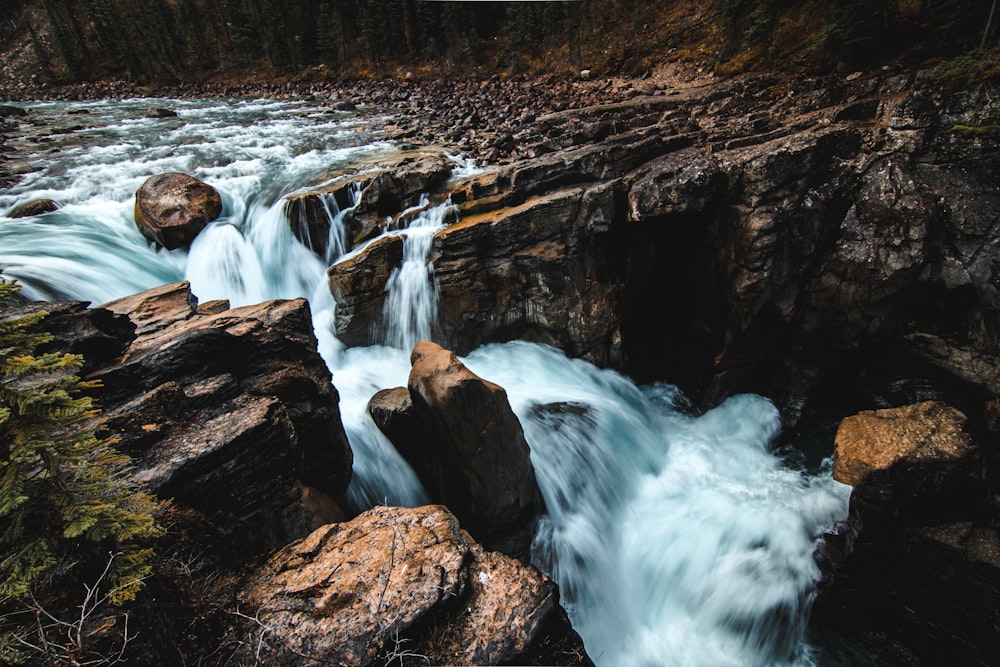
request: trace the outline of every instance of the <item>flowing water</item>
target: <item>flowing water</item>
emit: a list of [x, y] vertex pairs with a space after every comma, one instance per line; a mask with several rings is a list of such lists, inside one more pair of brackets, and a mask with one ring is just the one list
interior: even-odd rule
[[[780, 420], [771, 402], [754, 395], [734, 396], [706, 414], [694, 415], [683, 396], [667, 383], [640, 388], [624, 377], [535, 344], [516, 342], [481, 347], [463, 360], [474, 372], [505, 387], [526, 434], [547, 509], [533, 547], [533, 560], [560, 584], [563, 602], [598, 665], [677, 665], [690, 666], [826, 664], [805, 638], [805, 623], [818, 572], [811, 555], [819, 533], [846, 515], [849, 489], [831, 480], [828, 460], [817, 471], [792, 468], [768, 450]], [[311, 301], [317, 338], [341, 396], [341, 412], [356, 457], [350, 500], [360, 508], [378, 503], [414, 505], [429, 501], [417, 478], [367, 416], [364, 406], [376, 390], [406, 385], [411, 344], [431, 335], [437, 301], [433, 267], [427, 257], [433, 233], [443, 224], [446, 206], [423, 208], [408, 229], [389, 232], [404, 235], [404, 261], [391, 276], [380, 347], [346, 348], [333, 335], [333, 302], [326, 288], [325, 270], [346, 248], [341, 211], [328, 201], [331, 230], [327, 257], [321, 258], [296, 239], [284, 214], [283, 196], [324, 183], [339, 170], [363, 167], [398, 150], [369, 131], [383, 120], [329, 112], [306, 100], [135, 100], [31, 105], [33, 117], [53, 126], [83, 125], [41, 144], [21, 182], [0, 194], [0, 212], [30, 198], [51, 197], [63, 208], [35, 219], [0, 219], [0, 270], [23, 283], [26, 296], [39, 299], [83, 299], [97, 304], [164, 283], [187, 279], [200, 300], [228, 298], [234, 306], [274, 298], [306, 297]], [[215, 185], [223, 195], [224, 213], [198, 236], [189, 251], [152, 250], [133, 225], [134, 192], [148, 176], [171, 170], [184, 171]], [[142, 114], [150, 105], [176, 108], [177, 119], [148, 119]]]

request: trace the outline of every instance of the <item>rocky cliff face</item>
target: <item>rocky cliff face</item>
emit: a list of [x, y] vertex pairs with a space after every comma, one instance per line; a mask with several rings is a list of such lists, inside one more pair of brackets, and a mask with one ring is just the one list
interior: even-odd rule
[[306, 533], [303, 486], [339, 501], [350, 479], [352, 454], [340, 420], [338, 397], [325, 364], [316, 351], [308, 305], [304, 300], [276, 301], [235, 309], [220, 301], [198, 304], [185, 282], [157, 288], [95, 308], [76, 303], [31, 305], [51, 312], [44, 326], [55, 334], [53, 345], [86, 355], [85, 378], [102, 380], [96, 396], [103, 411], [98, 425], [120, 439], [119, 447], [133, 458], [137, 477], [163, 498], [172, 498], [179, 506], [202, 513], [227, 539], [232, 553], [245, 557], [282, 545]]
[[[1000, 252], [992, 242], [1000, 194], [994, 182], [997, 108], [989, 100], [992, 84], [948, 92], [920, 75], [884, 75], [800, 80], [760, 75], [671, 92], [653, 89], [628, 101], [548, 114], [512, 136], [522, 159], [441, 191], [456, 203], [461, 220], [436, 234], [433, 257], [442, 300], [439, 311], [442, 342], [462, 354], [485, 342], [522, 338], [544, 341], [602, 365], [622, 368], [640, 379], [671, 378], [693, 393], [716, 397], [749, 389], [777, 397], [787, 418], [797, 419], [808, 399], [849, 365], [856, 371], [878, 357], [886, 367], [908, 362], [939, 370], [969, 386], [996, 393], [996, 267]], [[384, 294], [365, 279], [388, 274], [399, 258], [386, 243], [330, 268], [330, 281], [340, 306], [339, 333], [353, 344], [368, 342], [381, 314]]]

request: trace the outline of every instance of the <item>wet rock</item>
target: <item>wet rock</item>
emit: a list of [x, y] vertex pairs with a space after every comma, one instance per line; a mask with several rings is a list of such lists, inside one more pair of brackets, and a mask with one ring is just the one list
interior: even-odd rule
[[[442, 342], [463, 354], [486, 342], [526, 339], [558, 346], [570, 353], [604, 365], [616, 363], [621, 356], [618, 314], [615, 298], [619, 288], [611, 278], [607, 260], [598, 249], [615, 216], [615, 187], [603, 184], [596, 187], [560, 190], [490, 213], [474, 213], [436, 233], [433, 246], [435, 273], [439, 286], [438, 326]], [[330, 268], [330, 287], [337, 301], [336, 326], [339, 337], [352, 346], [379, 342], [385, 299], [384, 283], [402, 258], [402, 242], [380, 239], [350, 258]], [[468, 192], [490, 192], [474, 184], [466, 187]]]
[[154, 107], [149, 109], [148, 109], [144, 115], [148, 118], [166, 118], [177, 117], [177, 112], [171, 109], [162, 107]]
[[339, 212], [350, 209], [343, 221], [346, 226], [343, 253], [375, 237], [385, 228], [385, 219], [419, 204], [423, 196], [434, 191], [447, 180], [455, 163], [444, 155], [419, 151], [358, 174], [346, 175], [320, 190], [313, 192], [297, 193], [286, 198], [286, 215], [297, 238], [322, 256], [334, 259], [328, 247], [331, 216]]
[[439, 316], [442, 340], [462, 355], [485, 343], [523, 338], [560, 347], [572, 356], [585, 358], [601, 365], [615, 364], [621, 359], [618, 291], [605, 255], [599, 249], [615, 217], [615, 187], [602, 185], [596, 187], [559, 190], [492, 213], [473, 215], [436, 233], [434, 242], [435, 272], [440, 291]]
[[[414, 412], [409, 389], [405, 386], [378, 391], [368, 402], [367, 410], [375, 423], [403, 456], [414, 465], [425, 469], [422, 477], [434, 467], [424, 459], [427, 453], [432, 451], [432, 446], [427, 440], [428, 435]], [[428, 480], [434, 484], [433, 479]]]
[[378, 425], [411, 464], [435, 500], [448, 506], [475, 537], [489, 547], [526, 559], [534, 531], [534, 523], [540, 500], [527, 442], [502, 388], [473, 374], [450, 351], [424, 340], [414, 347], [411, 357], [412, 366], [408, 387], [380, 392], [369, 402], [369, 410]]
[[362, 190], [356, 209], [357, 213], [373, 213], [384, 216], [414, 205], [418, 203], [421, 195], [430, 191], [445, 181], [450, 176], [454, 163], [444, 155], [434, 154], [418, 154], [413, 156], [407, 156], [393, 163], [385, 165]]
[[[334, 249], [330, 247], [330, 220], [344, 208], [348, 207], [346, 195], [348, 188], [343, 188], [344, 197], [338, 197], [338, 191], [315, 193], [299, 193], [286, 197], [284, 211], [294, 235], [302, 244], [316, 252], [320, 257], [333, 259], [331, 254]], [[341, 207], [339, 201], [344, 201], [345, 205]]]
[[252, 638], [242, 657], [262, 659], [270, 664], [299, 665], [322, 663], [378, 666], [407, 655], [419, 656], [434, 664], [591, 664], [578, 637], [569, 627], [554, 584], [535, 569], [503, 555], [483, 551], [443, 506], [427, 506], [412, 509], [377, 507], [346, 523], [327, 525], [275, 554], [253, 575], [239, 599], [253, 620], [244, 622], [241, 634]]
[[0, 118], [11, 118], [24, 117], [29, 114], [25, 108], [8, 105], [0, 105]]
[[343, 259], [329, 268], [327, 273], [329, 288], [337, 304], [335, 326], [337, 337], [349, 346], [371, 344], [373, 337], [380, 343], [381, 339], [385, 286], [394, 268], [403, 260], [403, 240], [397, 236], [383, 236], [370, 243], [358, 254]]
[[151, 177], [137, 190], [134, 215], [136, 224], [140, 232], [150, 241], [171, 250], [189, 246], [194, 237], [207, 225], [218, 217], [222, 210], [221, 196], [215, 188], [188, 175], [176, 172], [172, 172]]
[[54, 200], [45, 198], [40, 198], [19, 204], [14, 207], [7, 213], [7, 217], [14, 218], [33, 217], [58, 210], [59, 206]]
[[97, 396], [104, 411], [99, 424], [120, 439], [119, 447], [133, 458], [137, 476], [162, 496], [202, 513], [224, 532], [237, 553], [247, 554], [278, 546], [305, 533], [301, 485], [308, 485], [341, 502], [350, 476], [352, 456], [339, 416], [338, 398], [325, 365], [317, 353], [308, 305], [304, 300], [276, 301], [231, 310], [226, 302], [197, 303], [185, 283], [177, 283], [121, 299], [94, 311], [125, 314], [135, 331], [120, 357], [107, 359], [86, 376], [103, 382]]

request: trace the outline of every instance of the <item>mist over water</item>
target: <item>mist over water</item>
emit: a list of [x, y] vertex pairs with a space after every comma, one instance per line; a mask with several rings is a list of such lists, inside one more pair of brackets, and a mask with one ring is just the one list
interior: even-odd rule
[[[811, 555], [819, 533], [847, 514], [848, 488], [831, 480], [828, 461], [818, 472], [792, 469], [768, 450], [780, 423], [775, 407], [762, 396], [734, 396], [706, 414], [694, 414], [679, 391], [667, 383], [640, 388], [625, 377], [536, 344], [514, 342], [481, 347], [462, 360], [477, 374], [504, 387], [525, 430], [546, 507], [533, 548], [533, 561], [560, 584], [562, 599], [594, 660], [601, 665], [672, 665], [695, 666], [813, 664], [812, 650], [805, 641], [805, 623], [818, 572]], [[356, 459], [349, 501], [359, 508], [379, 504], [419, 505], [430, 500], [416, 477], [367, 415], [366, 403], [377, 390], [406, 385], [412, 344], [432, 335], [437, 303], [433, 266], [427, 259], [434, 231], [442, 226], [447, 205], [422, 209], [407, 229], [389, 232], [404, 236], [404, 260], [390, 278], [381, 347], [345, 348], [333, 335], [333, 300], [327, 289], [325, 271], [346, 249], [341, 212], [333, 202], [328, 256], [322, 258], [296, 239], [282, 197], [326, 182], [338, 169], [359, 168], [397, 149], [372, 140], [369, 122], [351, 114], [331, 114], [307, 101], [221, 100], [130, 100], [69, 104], [39, 104], [31, 108], [52, 123], [66, 123], [66, 112], [85, 108], [90, 114], [71, 117], [88, 127], [68, 134], [31, 162], [38, 167], [0, 197], [0, 211], [37, 196], [54, 198], [63, 208], [36, 218], [0, 220], [0, 265], [6, 278], [17, 278], [31, 299], [84, 299], [97, 304], [168, 282], [187, 279], [200, 300], [227, 298], [235, 306], [271, 298], [309, 298], [319, 345], [341, 397], [341, 413]], [[134, 192], [147, 177], [170, 170], [187, 172], [215, 186], [223, 194], [223, 215], [198, 236], [189, 251], [151, 249], [133, 224]], [[143, 119], [149, 105], [177, 109], [177, 119]]]

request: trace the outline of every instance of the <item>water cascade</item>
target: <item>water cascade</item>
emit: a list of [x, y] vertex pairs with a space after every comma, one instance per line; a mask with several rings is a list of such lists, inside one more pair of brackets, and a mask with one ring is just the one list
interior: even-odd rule
[[444, 227], [444, 221], [450, 202], [428, 209], [426, 197], [418, 207], [423, 209], [409, 225], [404, 234], [403, 258], [401, 266], [394, 268], [386, 287], [388, 293], [383, 314], [387, 345], [405, 350], [411, 349], [418, 341], [431, 338], [431, 328], [437, 317], [437, 287], [432, 264], [429, 257], [435, 231]]
[[[564, 603], [595, 661], [601, 665], [680, 665], [689, 666], [813, 664], [812, 650], [805, 641], [804, 624], [817, 573], [811, 554], [818, 534], [847, 513], [848, 488], [831, 481], [828, 464], [817, 471], [792, 468], [767, 449], [780, 423], [774, 405], [759, 396], [734, 396], [705, 414], [693, 414], [682, 395], [668, 384], [637, 388], [629, 379], [535, 344], [514, 342], [481, 347], [463, 359], [474, 372], [504, 387], [524, 427], [547, 509], [533, 547], [533, 561], [560, 583]], [[415, 505], [429, 501], [414, 474], [370, 420], [365, 405], [377, 390], [406, 385], [411, 344], [433, 334], [437, 289], [428, 255], [434, 231], [442, 226], [447, 205], [421, 208], [406, 229], [387, 232], [404, 236], [404, 259], [388, 283], [384, 345], [346, 349], [333, 335], [333, 302], [326, 288], [325, 270], [346, 248], [340, 208], [329, 206], [331, 233], [328, 255], [322, 259], [297, 239], [286, 216], [283, 196], [324, 183], [335, 166], [362, 166], [394, 147], [372, 142], [357, 117], [327, 115], [304, 101], [193, 100], [153, 102], [178, 109], [179, 119], [147, 119], [138, 111], [151, 103], [128, 101], [38, 105], [32, 110], [55, 123], [70, 110], [87, 107], [92, 128], [68, 134], [60, 151], [39, 157], [40, 168], [0, 196], [0, 212], [27, 198], [52, 197], [62, 209], [33, 219], [0, 219], [0, 265], [6, 277], [20, 279], [29, 298], [105, 301], [171, 281], [188, 279], [199, 299], [228, 298], [235, 305], [273, 298], [310, 298], [320, 350], [331, 368], [356, 465], [349, 499], [360, 508], [377, 503]], [[151, 249], [132, 224], [133, 193], [146, 177], [167, 170], [185, 171], [216, 186], [223, 193], [224, 213], [185, 250]]]

